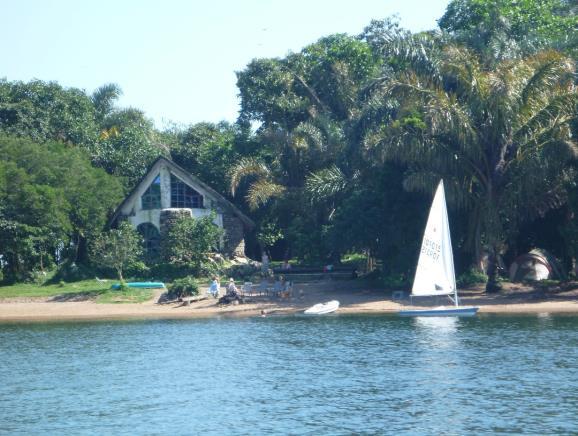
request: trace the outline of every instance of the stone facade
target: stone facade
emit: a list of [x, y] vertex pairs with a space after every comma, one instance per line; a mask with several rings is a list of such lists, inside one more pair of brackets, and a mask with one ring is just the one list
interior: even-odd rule
[[223, 227], [225, 231], [224, 240], [224, 252], [230, 257], [244, 257], [245, 255], [244, 226], [240, 219], [229, 213], [223, 213]]

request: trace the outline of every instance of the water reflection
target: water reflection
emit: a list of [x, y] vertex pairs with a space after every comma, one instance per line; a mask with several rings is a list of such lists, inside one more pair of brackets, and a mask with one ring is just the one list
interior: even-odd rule
[[420, 338], [428, 347], [445, 348], [453, 346], [456, 340], [456, 332], [458, 327], [459, 319], [458, 317], [414, 317], [414, 323], [416, 327], [416, 331]]
[[439, 333], [444, 334], [448, 333], [452, 333], [456, 331], [459, 319], [458, 317], [449, 317], [446, 316], [442, 317], [416, 317], [414, 318], [416, 326], [427, 331], [435, 330]]

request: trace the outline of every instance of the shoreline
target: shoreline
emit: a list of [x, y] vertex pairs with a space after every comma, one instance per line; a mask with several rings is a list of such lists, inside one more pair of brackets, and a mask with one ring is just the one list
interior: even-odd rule
[[[410, 302], [406, 300], [402, 303], [392, 300], [390, 296], [381, 289], [369, 289], [361, 283], [331, 281], [310, 283], [296, 284], [294, 291], [295, 298], [289, 299], [269, 299], [265, 297], [249, 297], [251, 301], [245, 304], [220, 307], [215, 299], [205, 299], [186, 306], [181, 303], [157, 303], [160, 293], [156, 293], [154, 298], [144, 303], [98, 304], [92, 301], [78, 301], [58, 302], [40, 298], [15, 298], [0, 300], [0, 323], [29, 323], [138, 320], [173, 319], [202, 319], [239, 318], [259, 316], [262, 310], [273, 316], [299, 314], [315, 303], [337, 299], [342, 305], [336, 314], [359, 315], [393, 315], [403, 308], [407, 308]], [[479, 289], [460, 291], [462, 306], [480, 306], [479, 315], [494, 314], [555, 314], [578, 315], [578, 289], [555, 293], [517, 285], [512, 285], [502, 293], [490, 296], [486, 295]], [[428, 306], [415, 306], [422, 308]]]

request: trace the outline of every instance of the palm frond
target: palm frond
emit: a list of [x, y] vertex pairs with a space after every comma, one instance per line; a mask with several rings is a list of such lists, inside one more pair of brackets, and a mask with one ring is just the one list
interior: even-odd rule
[[281, 196], [286, 191], [285, 187], [268, 180], [262, 179], [253, 183], [249, 189], [246, 198], [250, 208], [254, 210], [268, 202], [272, 198]]
[[549, 51], [538, 55], [530, 60], [530, 65], [534, 68], [532, 76], [528, 79], [525, 87], [522, 93], [523, 104], [532, 106], [535, 100], [540, 101], [546, 96], [563, 81], [570, 79], [574, 69], [574, 65], [570, 59], [562, 56], [558, 53]]
[[270, 170], [264, 162], [254, 158], [244, 158], [231, 168], [230, 183], [231, 194], [234, 196], [237, 189], [241, 181], [246, 177], [251, 176], [255, 176], [259, 178], [268, 178], [270, 175]]
[[307, 177], [305, 186], [308, 194], [313, 202], [319, 202], [333, 197], [339, 193], [345, 190], [348, 185], [348, 181], [344, 173], [336, 166], [332, 166], [332, 167], [324, 169], [315, 173], [312, 173]]

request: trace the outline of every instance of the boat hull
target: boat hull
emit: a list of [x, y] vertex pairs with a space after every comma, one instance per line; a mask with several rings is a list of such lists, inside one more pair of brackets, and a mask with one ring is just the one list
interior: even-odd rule
[[430, 309], [408, 310], [404, 310], [397, 312], [401, 316], [429, 316], [433, 317], [452, 316], [475, 316], [480, 307], [455, 307], [453, 308], [438, 308]]
[[[129, 282], [125, 284], [131, 288], [144, 288], [149, 289], [164, 288], [165, 284], [161, 282]], [[113, 289], [120, 289], [120, 284], [114, 284], [110, 287]]]
[[339, 301], [333, 300], [326, 303], [320, 303], [315, 305], [304, 311], [304, 314], [309, 315], [317, 315], [328, 314], [336, 311], [339, 307]]

